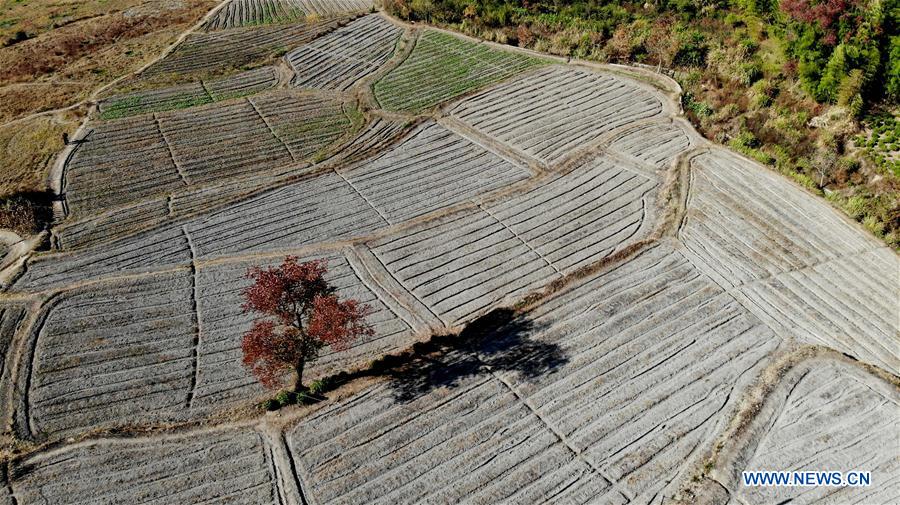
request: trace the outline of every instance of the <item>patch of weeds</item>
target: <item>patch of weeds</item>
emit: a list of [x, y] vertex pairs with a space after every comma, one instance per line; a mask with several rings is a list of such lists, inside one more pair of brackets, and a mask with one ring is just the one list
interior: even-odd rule
[[9, 229], [22, 236], [29, 236], [47, 228], [53, 219], [52, 203], [53, 195], [48, 192], [27, 192], [13, 195], [0, 199], [0, 229]]
[[332, 378], [325, 378], [319, 380], [313, 381], [307, 389], [301, 392], [286, 391], [280, 391], [275, 397], [262, 402], [261, 407], [268, 411], [275, 411], [291, 405], [308, 405], [320, 402], [326, 399], [324, 395], [326, 392], [332, 390], [336, 385], [336, 381]]
[[212, 103], [213, 99], [205, 95], [182, 95], [184, 96], [177, 97], [162, 105], [163, 109], [161, 110], [175, 110], [184, 109], [207, 104]]
[[695, 99], [692, 93], [688, 92], [682, 93], [682, 107], [686, 110], [691, 112], [699, 118], [704, 118], [712, 116], [714, 112], [713, 108], [704, 102]]
[[855, 147], [862, 149], [868, 159], [875, 163], [875, 165], [886, 173], [892, 174], [896, 177], [900, 177], [900, 123], [894, 115], [887, 113], [882, 113], [865, 118], [863, 122], [871, 131], [871, 135], [857, 135], [853, 140]]
[[744, 130], [729, 142], [729, 146], [737, 151], [750, 157], [763, 164], [770, 165], [776, 162], [774, 158], [760, 149], [760, 142], [750, 131]]

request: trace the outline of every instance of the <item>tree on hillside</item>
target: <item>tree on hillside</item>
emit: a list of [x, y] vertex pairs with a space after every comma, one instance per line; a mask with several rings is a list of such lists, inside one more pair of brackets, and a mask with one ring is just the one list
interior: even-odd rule
[[339, 351], [347, 348], [357, 338], [375, 333], [364, 319], [371, 314], [371, 308], [353, 299], [339, 300], [335, 289], [325, 278], [327, 263], [321, 260], [299, 263], [297, 257], [287, 256], [280, 267], [259, 268], [255, 267], [248, 270], [247, 277], [255, 282], [243, 291], [244, 298], [243, 311], [259, 315], [242, 339], [243, 363], [265, 387], [274, 388], [279, 386], [285, 373], [293, 371], [295, 375], [294, 392], [305, 390], [302, 380], [305, 365], [318, 357], [321, 350], [326, 346]]

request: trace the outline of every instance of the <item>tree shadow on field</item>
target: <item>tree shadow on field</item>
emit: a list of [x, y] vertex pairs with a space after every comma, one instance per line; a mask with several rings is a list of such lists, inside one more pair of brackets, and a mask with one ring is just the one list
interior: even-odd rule
[[494, 372], [516, 372], [525, 380], [532, 380], [548, 373], [569, 361], [558, 345], [533, 340], [529, 337], [543, 329], [526, 317], [517, 314], [511, 309], [497, 309], [475, 320], [457, 335], [437, 335], [427, 342], [416, 344], [401, 363], [393, 363], [383, 373], [390, 378], [395, 400], [400, 403], [408, 403], [438, 388], [458, 386], [468, 379]]

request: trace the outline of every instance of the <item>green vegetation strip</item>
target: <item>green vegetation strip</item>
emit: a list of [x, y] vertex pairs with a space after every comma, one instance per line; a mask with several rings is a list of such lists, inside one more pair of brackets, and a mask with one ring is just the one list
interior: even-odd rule
[[427, 31], [418, 41], [411, 55], [396, 69], [375, 84], [374, 90], [376, 98], [384, 109], [396, 111], [420, 112], [437, 104], [470, 91], [507, 78], [513, 75], [550, 62], [522, 54], [494, 49], [486, 45], [473, 42], [441, 32]]
[[213, 93], [194, 94], [188, 93], [176, 95], [168, 99], [149, 102], [145, 101], [145, 96], [133, 96], [111, 102], [100, 114], [101, 119], [106, 120], [118, 119], [141, 114], [183, 109], [246, 96], [256, 93], [258, 90], [249, 89], [245, 91], [239, 91], [221, 94]]

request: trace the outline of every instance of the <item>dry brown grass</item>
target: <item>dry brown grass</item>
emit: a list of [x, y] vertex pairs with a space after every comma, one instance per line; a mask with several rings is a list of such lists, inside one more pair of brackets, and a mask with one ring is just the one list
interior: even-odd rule
[[0, 124], [37, 112], [63, 108], [79, 101], [84, 98], [88, 90], [83, 84], [74, 83], [70, 84], [46, 83], [18, 84], [0, 88]]
[[55, 117], [39, 117], [11, 125], [0, 127], [0, 197], [22, 192], [38, 192], [47, 190], [47, 169], [57, 153], [63, 149], [62, 133], [66, 132], [71, 135], [78, 126], [74, 118], [69, 120]]
[[65, 0], [54, 2], [18, 2], [14, 0], [1, 0], [3, 9], [0, 13], [0, 36], [4, 42], [15, 31], [24, 31], [33, 37], [0, 49], [0, 124], [37, 112], [65, 107], [85, 98], [95, 89], [148, 63], [176, 39], [178, 35], [188, 29], [216, 4], [216, 0], [118, 0], [78, 2]]

